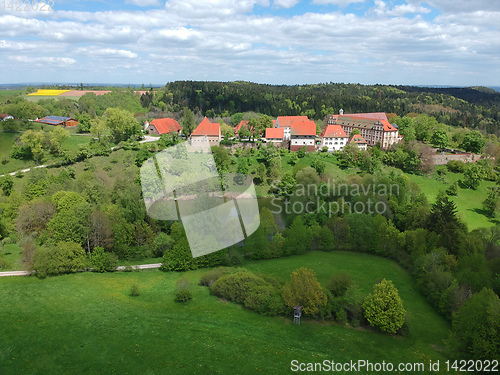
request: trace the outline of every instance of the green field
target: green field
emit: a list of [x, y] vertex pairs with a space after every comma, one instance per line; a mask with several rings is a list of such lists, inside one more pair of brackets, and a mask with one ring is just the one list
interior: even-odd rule
[[[340, 252], [326, 253], [314, 252], [304, 255], [275, 260], [248, 262], [244, 266], [254, 271], [273, 274], [285, 281], [292, 270], [302, 266], [314, 269], [322, 283], [332, 274], [345, 269], [366, 292], [380, 278], [392, 279], [399, 289], [406, 308], [411, 334], [407, 337], [397, 337], [365, 329], [347, 328], [339, 324], [304, 319], [301, 326], [293, 325], [290, 318], [261, 316], [234, 303], [229, 303], [210, 295], [208, 288], [195, 285], [206, 270], [191, 271], [184, 274], [152, 271], [104, 274], [82, 273], [39, 280], [34, 277], [20, 277], [0, 278], [0, 322], [0, 368], [2, 374], [216, 374], [290, 374], [290, 361], [297, 360], [304, 362], [367, 360], [372, 362], [417, 363], [446, 359], [440, 348], [450, 326], [432, 308], [417, 291], [409, 275], [392, 261], [364, 254]], [[184, 275], [192, 281], [193, 300], [185, 304], [173, 303], [175, 282]], [[130, 288], [136, 282], [140, 289], [140, 297], [129, 297]]]
[[[486, 199], [489, 187], [495, 186], [495, 181], [481, 181], [479, 188], [476, 190], [459, 188], [457, 196], [449, 197], [456, 203], [459, 216], [463, 221], [467, 223], [469, 230], [491, 227], [500, 223], [497, 219], [491, 218], [487, 216], [482, 207], [482, 202]], [[460, 173], [448, 173], [446, 177], [447, 183], [436, 180], [434, 174], [430, 176], [425, 176], [407, 175], [409, 179], [417, 184], [422, 192], [426, 195], [429, 202], [434, 203], [439, 192], [443, 191], [453, 183], [465, 177]]]
[[25, 90], [0, 90], [0, 98], [2, 97], [11, 96], [15, 96], [25, 94]]

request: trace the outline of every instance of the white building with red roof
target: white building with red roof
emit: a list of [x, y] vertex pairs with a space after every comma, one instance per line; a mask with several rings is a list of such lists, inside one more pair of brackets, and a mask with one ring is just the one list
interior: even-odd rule
[[266, 142], [281, 146], [284, 140], [284, 129], [282, 128], [266, 128], [265, 136]]
[[154, 135], [159, 135], [172, 133], [176, 133], [180, 134], [181, 130], [181, 127], [177, 121], [171, 118], [159, 118], [161, 119], [156, 119], [150, 122], [147, 128], [149, 134]]
[[278, 116], [276, 121], [273, 125], [277, 128], [283, 128], [284, 130], [284, 139], [287, 140], [291, 139], [291, 126], [294, 121], [307, 121], [309, 120], [307, 116]]
[[370, 113], [344, 114], [341, 110], [341, 114], [329, 116], [328, 125], [340, 125], [348, 137], [353, 129], [358, 129], [369, 146], [374, 146], [379, 142], [382, 149], [387, 149], [393, 144], [399, 142], [401, 139], [398, 133], [398, 129], [389, 123], [386, 114], [382, 112], [378, 113]]
[[343, 149], [347, 143], [348, 137], [340, 125], [327, 125], [327, 126], [321, 135], [321, 147], [327, 147], [329, 152], [339, 151]]
[[348, 144], [355, 144], [357, 145], [359, 150], [367, 150], [367, 141], [359, 134], [355, 134], [349, 139]]
[[[308, 120], [306, 116], [302, 116], [307, 119], [303, 120], [302, 119], [293, 121], [290, 127], [290, 151], [297, 151], [306, 145], [308, 153], [309, 152], [315, 151], [316, 128], [316, 124], [312, 121]], [[286, 138], [286, 132], [284, 132], [285, 136]]]
[[219, 145], [222, 138], [221, 133], [220, 123], [211, 123], [206, 116], [193, 132], [190, 137], [192, 146], [203, 145], [208, 141], [210, 146]]

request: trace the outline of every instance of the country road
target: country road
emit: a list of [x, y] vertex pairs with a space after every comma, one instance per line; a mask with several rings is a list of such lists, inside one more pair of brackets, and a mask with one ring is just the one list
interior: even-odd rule
[[[17, 276], [27, 276], [35, 273], [35, 271], [8, 271], [6, 272], [0, 272], [0, 277]], [[131, 266], [132, 269], [151, 269], [160, 268], [162, 264], [163, 263], [157, 263], [153, 264], [135, 265]], [[120, 266], [115, 269], [118, 271], [122, 271], [126, 269], [128, 267], [124, 266]]]

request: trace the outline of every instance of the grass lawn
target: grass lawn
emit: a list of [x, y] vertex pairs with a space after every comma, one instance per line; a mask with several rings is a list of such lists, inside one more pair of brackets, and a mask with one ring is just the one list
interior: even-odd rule
[[[467, 223], [469, 230], [491, 227], [500, 223], [497, 219], [491, 218], [487, 216], [482, 207], [482, 203], [487, 196], [488, 189], [486, 188], [495, 186], [495, 182], [491, 181], [481, 181], [479, 188], [476, 190], [458, 188], [458, 195], [450, 198], [456, 203], [460, 217]], [[445, 190], [453, 183], [465, 177], [460, 173], [448, 173], [446, 177], [446, 183], [436, 180], [434, 174], [430, 176], [417, 176], [408, 174], [409, 179], [417, 184], [422, 192], [426, 195], [429, 202], [434, 203], [439, 192]]]
[[[336, 252], [318, 253], [273, 260], [249, 262], [243, 266], [256, 271], [274, 274], [286, 281], [291, 271], [301, 266], [313, 268], [322, 283], [333, 273], [346, 270], [366, 292], [376, 280], [383, 277], [393, 280], [400, 292], [407, 310], [411, 333], [409, 337], [396, 337], [370, 330], [346, 328], [341, 325], [305, 319], [300, 327], [291, 323], [291, 319], [282, 317], [269, 318], [247, 310], [239, 305], [223, 301], [209, 294], [209, 289], [196, 284], [205, 270], [190, 271], [184, 274], [155, 271], [104, 274], [82, 273], [39, 280], [34, 277], [18, 277], [0, 278], [0, 322], [0, 367], [2, 375], [43, 373], [48, 374], [157, 374], [281, 374], [290, 373], [290, 361], [317, 362], [325, 360], [340, 362], [362, 359], [374, 362], [425, 362], [445, 359], [443, 352], [437, 349], [447, 335], [448, 323], [436, 313], [417, 291], [409, 275], [392, 261], [364, 254]], [[192, 282], [193, 299], [184, 305], [173, 302], [175, 283], [183, 274]], [[138, 284], [140, 291], [138, 298], [129, 296], [132, 284]]]
[[21, 261], [22, 255], [22, 248], [15, 244], [5, 244], [0, 252], [0, 256], [6, 261], [7, 267], [0, 268], [0, 271], [15, 271], [24, 270], [24, 266]]

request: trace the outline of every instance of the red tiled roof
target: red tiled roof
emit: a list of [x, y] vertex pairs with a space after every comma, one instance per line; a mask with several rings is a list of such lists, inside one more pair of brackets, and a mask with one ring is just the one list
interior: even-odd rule
[[278, 120], [272, 120], [273, 124], [274, 127], [276, 125], [276, 121]]
[[11, 115], [7, 114], [0, 114], [0, 118], [3, 119]]
[[272, 138], [273, 139], [283, 139], [284, 135], [284, 129], [282, 128], [266, 128], [265, 138], [268, 139]]
[[234, 128], [234, 132], [236, 135], [240, 131], [242, 126], [246, 126], [248, 129], [248, 125], [249, 121], [243, 121], [243, 120]]
[[156, 119], [150, 122], [150, 125], [154, 126], [160, 135], [161, 134], [167, 134], [173, 132], [177, 132], [182, 129], [181, 128], [181, 127], [177, 121], [173, 119], [169, 118], [159, 118], [161, 119]]
[[350, 141], [348, 142], [350, 143], [355, 142], [353, 143], [360, 144], [367, 144], [366, 140], [359, 134], [356, 134], [352, 136]]
[[210, 122], [206, 116], [191, 135], [194, 136], [203, 136], [201, 135], [210, 136], [219, 136], [220, 134], [220, 124], [218, 123], [210, 123]]
[[381, 120], [381, 122], [383, 125], [384, 132], [385, 131], [396, 131], [397, 129], [388, 122], [390, 121], [385, 120]]
[[[291, 135], [316, 135], [316, 125], [313, 121], [306, 119], [308, 120], [298, 120], [294, 121], [291, 125]], [[308, 118], [305, 116], [295, 116], [298, 117], [303, 117]]]
[[323, 132], [322, 137], [343, 137], [347, 138], [346, 134], [340, 125], [328, 125]]
[[389, 121], [385, 112], [379, 112], [377, 113], [366, 113], [348, 114], [344, 114], [344, 116], [355, 117], [370, 119], [380, 120], [383, 121], [381, 120]]
[[309, 120], [307, 116], [278, 116], [277, 121], [279, 125], [280, 128], [291, 127], [292, 123], [299, 120], [305, 121]]

